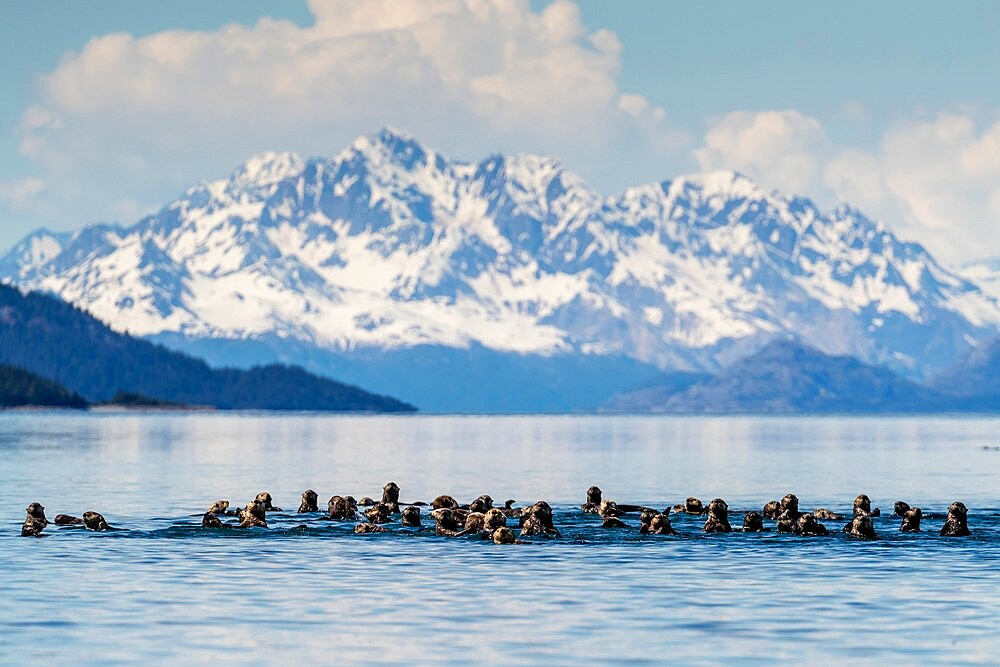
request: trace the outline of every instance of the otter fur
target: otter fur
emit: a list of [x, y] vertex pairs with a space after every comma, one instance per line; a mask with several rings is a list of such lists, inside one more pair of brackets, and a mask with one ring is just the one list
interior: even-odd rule
[[701, 500], [695, 497], [688, 497], [683, 505], [676, 505], [672, 508], [674, 513], [683, 513], [697, 515], [701, 515], [706, 513], [707, 509], [703, 504]]
[[270, 493], [265, 491], [260, 493], [256, 496], [255, 500], [261, 502], [263, 506], [265, 511], [282, 511], [281, 508], [272, 505], [272, 497]]
[[900, 528], [900, 532], [921, 532], [920, 523], [922, 516], [922, 510], [916, 507], [912, 508], [908, 506], [908, 508], [903, 515], [903, 519]]
[[813, 536], [828, 535], [828, 529], [823, 525], [817, 521], [815, 516], [811, 514], [804, 514], [799, 517], [793, 532], [797, 535], [806, 536]]
[[961, 536], [970, 536], [971, 534], [967, 524], [967, 517], [968, 511], [963, 502], [956, 501], [949, 506], [946, 520], [939, 533], [942, 536], [956, 537]]
[[55, 516], [53, 523], [58, 526], [73, 525], [80, 525], [84, 522], [81, 518], [65, 514], [59, 514]]
[[845, 533], [852, 537], [856, 537], [866, 539], [876, 539], [877, 537], [871, 519], [869, 515], [862, 512], [854, 517], [843, 529]]
[[21, 530], [21, 537], [42, 537], [42, 531], [49, 523], [44, 514], [44, 507], [39, 503], [33, 501], [26, 509], [26, 517]]
[[894, 514], [899, 517], [905, 517], [906, 514], [911, 508], [909, 504], [903, 501], [896, 501], [894, 504]]
[[402, 509], [401, 516], [402, 525], [405, 527], [421, 527], [421, 511], [419, 507], [409, 506]]
[[708, 504], [708, 517], [703, 527], [703, 531], [708, 533], [721, 532], [732, 532], [732, 528], [728, 520], [728, 505], [722, 498], [715, 498]]
[[240, 512], [240, 527], [267, 527], [265, 504], [256, 499], [246, 505], [244, 509]]
[[302, 493], [300, 505], [297, 511], [299, 513], [305, 513], [318, 512], [318, 493], [310, 488]]
[[99, 513], [92, 511], [86, 511], [82, 517], [85, 528], [92, 531], [104, 531], [113, 530], [108, 524], [103, 516]]
[[385, 533], [389, 531], [384, 527], [374, 523], [360, 523], [354, 526], [354, 530], [355, 534]]
[[389, 507], [390, 513], [395, 514], [400, 513], [399, 502], [399, 497], [400, 487], [394, 482], [390, 481], [383, 487], [383, 491], [381, 503]]
[[580, 506], [582, 511], [586, 513], [598, 513], [599, 508], [602, 501], [602, 490], [596, 486], [592, 486], [587, 489], [586, 495], [587, 501]]
[[491, 534], [491, 538], [494, 544], [513, 544], [517, 542], [514, 534], [508, 527], [503, 526], [498, 528]]
[[755, 511], [749, 511], [744, 514], [742, 532], [767, 532], [769, 529], [764, 528], [761, 514]]

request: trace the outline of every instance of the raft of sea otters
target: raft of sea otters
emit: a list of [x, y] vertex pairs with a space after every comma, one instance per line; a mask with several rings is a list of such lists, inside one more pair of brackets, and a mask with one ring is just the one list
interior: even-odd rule
[[[768, 502], [760, 512], [750, 510], [744, 514], [742, 527], [732, 528], [727, 502], [717, 497], [706, 505], [691, 496], [683, 503], [660, 511], [646, 506], [621, 504], [603, 498], [600, 487], [592, 486], [587, 491], [587, 502], [580, 506], [583, 512], [597, 515], [604, 529], [629, 529], [621, 517], [638, 513], [640, 534], [677, 535], [669, 518], [670, 512], [706, 516], [703, 532], [770, 532], [763, 520], [776, 521], [776, 532], [808, 536], [828, 535], [828, 529], [819, 521], [844, 519], [826, 508], [819, 508], [810, 513], [800, 512], [798, 498], [790, 492], [779, 501]], [[440, 495], [430, 505], [435, 534], [448, 537], [476, 535], [501, 545], [520, 542], [508, 525], [508, 519], [517, 521], [520, 536], [561, 537], [553, 522], [553, 511], [547, 502], [539, 501], [529, 506], [514, 508], [514, 500], [507, 500], [503, 507], [494, 507], [491, 496], [481, 495], [467, 505], [461, 505], [451, 495]], [[421, 508], [428, 505], [422, 502], [403, 503], [399, 501], [399, 485], [390, 482], [384, 486], [381, 502], [366, 497], [357, 502], [352, 496], [333, 496], [328, 502], [324, 520], [356, 523], [354, 532], [360, 534], [390, 532], [384, 525], [398, 521], [407, 529], [423, 529]], [[273, 505], [270, 493], [262, 492], [242, 509], [230, 510], [230, 501], [218, 500], [203, 514], [201, 527], [213, 529], [267, 526], [267, 513], [283, 511]], [[871, 517], [881, 515], [878, 508], [872, 509], [870, 499], [863, 493], [854, 500], [852, 517], [842, 530], [850, 536], [866, 539], [877, 539]], [[946, 521], [939, 531], [941, 536], [969, 536], [966, 505], [955, 501], [948, 508]], [[87, 511], [80, 518], [59, 513], [53, 521], [56, 526], [81, 525], [91, 531], [114, 530], [100, 513]], [[20, 535], [40, 537], [48, 522], [40, 503], [31, 503]], [[895, 503], [894, 514], [902, 518], [900, 532], [919, 532], [922, 510], [901, 501]], [[311, 489], [304, 492], [297, 513], [318, 513], [318, 494]], [[227, 523], [222, 517], [235, 516], [240, 523]]]

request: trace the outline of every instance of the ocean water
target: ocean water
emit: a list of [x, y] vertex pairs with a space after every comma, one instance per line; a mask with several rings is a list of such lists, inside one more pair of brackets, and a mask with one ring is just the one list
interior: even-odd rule
[[[81, 414], [36, 412], [0, 413], [0, 662], [14, 664], [153, 662], [183, 663], [525, 663], [992, 663], [1000, 653], [1000, 419], [976, 418], [385, 417], [247, 414]], [[427, 532], [354, 536], [351, 525], [293, 513], [305, 488], [318, 490], [321, 508], [332, 494], [379, 497], [384, 482], [397, 481], [404, 501], [424, 500], [446, 492], [465, 503], [482, 493], [524, 504], [546, 498], [564, 537], [502, 547], [474, 538], [442, 538]], [[610, 531], [577, 509], [591, 483], [601, 486], [607, 498], [665, 508], [689, 496], [724, 498], [738, 514], [794, 491], [803, 510], [824, 506], [849, 515], [853, 498], [863, 491], [882, 509], [876, 541], [851, 540], [838, 531], [845, 521], [829, 521], [831, 536], [810, 538], [774, 534], [703, 534], [699, 517], [673, 516], [677, 537], [638, 535], [637, 528]], [[200, 515], [216, 498], [244, 504], [265, 489], [286, 512], [268, 514], [268, 529], [204, 530]], [[102, 533], [49, 525], [42, 540], [18, 537], [26, 505], [40, 501], [49, 517], [96, 509], [121, 531]], [[936, 534], [953, 499], [968, 505], [972, 538], [941, 538]], [[901, 499], [924, 509], [924, 533], [901, 535], [891, 505]]]

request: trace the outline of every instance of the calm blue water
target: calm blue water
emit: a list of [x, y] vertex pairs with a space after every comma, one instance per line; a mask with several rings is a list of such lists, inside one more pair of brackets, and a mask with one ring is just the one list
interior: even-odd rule
[[[957, 419], [510, 417], [351, 417], [248, 415], [81, 415], [53, 413], [0, 413], [0, 660], [7, 663], [92, 662], [449, 662], [734, 662], [997, 663], [1000, 638], [1000, 419]], [[539, 498], [552, 502], [564, 539], [501, 547], [474, 539], [399, 534], [355, 536], [349, 526], [288, 513], [269, 514], [269, 529], [202, 531], [199, 514], [219, 497], [243, 504], [261, 490], [271, 491], [276, 505], [294, 511], [304, 488], [317, 489], [322, 507], [333, 493], [376, 497], [389, 479], [402, 486], [402, 500], [427, 500], [447, 492], [466, 502], [482, 493], [527, 504]], [[794, 491], [805, 511], [821, 505], [849, 514], [853, 497], [863, 491], [883, 510], [876, 542], [766, 534], [702, 535], [698, 518], [673, 517], [680, 537], [641, 536], [635, 531], [603, 531], [595, 517], [576, 510], [588, 486], [595, 483], [620, 502], [672, 505], [690, 495], [726, 498], [732, 510], [758, 509], [767, 501]], [[18, 537], [27, 503], [41, 501], [48, 515], [98, 510], [124, 531], [100, 534], [49, 525], [46, 540]], [[969, 506], [973, 539], [938, 538], [944, 509], [955, 499]], [[898, 498], [925, 509], [924, 534], [901, 536], [891, 507]]]

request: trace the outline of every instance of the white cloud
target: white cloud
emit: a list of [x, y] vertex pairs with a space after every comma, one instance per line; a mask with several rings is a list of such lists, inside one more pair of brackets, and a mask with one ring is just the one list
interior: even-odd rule
[[44, 189], [44, 182], [40, 179], [32, 177], [22, 179], [0, 182], [0, 201], [14, 210], [22, 210], [34, 204]]
[[844, 200], [885, 221], [904, 238], [923, 242], [943, 261], [956, 264], [990, 253], [1000, 253], [1000, 120], [980, 131], [969, 115], [941, 114], [931, 119], [899, 121], [887, 128], [877, 148], [871, 149], [832, 145], [821, 121], [793, 110], [756, 112], [735, 112], [718, 119], [707, 131], [702, 146], [691, 152], [703, 169], [733, 169], [744, 172], [767, 187], [812, 197], [825, 207]]
[[294, 149], [309, 155], [333, 154], [356, 136], [389, 125], [401, 127], [454, 156], [475, 160], [495, 150], [540, 152], [559, 156], [591, 178], [607, 173], [617, 188], [636, 175], [606, 164], [607, 150], [646, 150], [647, 158], [664, 148], [676, 151], [677, 137], [664, 128], [665, 112], [637, 94], [623, 95], [618, 86], [622, 47], [615, 34], [606, 30], [587, 30], [574, 3], [557, 0], [536, 13], [527, 0], [310, 0], [315, 23], [305, 27], [265, 18], [252, 26], [230, 25], [213, 32], [171, 30], [137, 38], [123, 32], [96, 37], [40, 79], [36, 99], [24, 113], [19, 128], [20, 150], [45, 170], [48, 214], [80, 224], [137, 208], [136, 202], [160, 203], [200, 178], [223, 175], [252, 154], [267, 149]]

